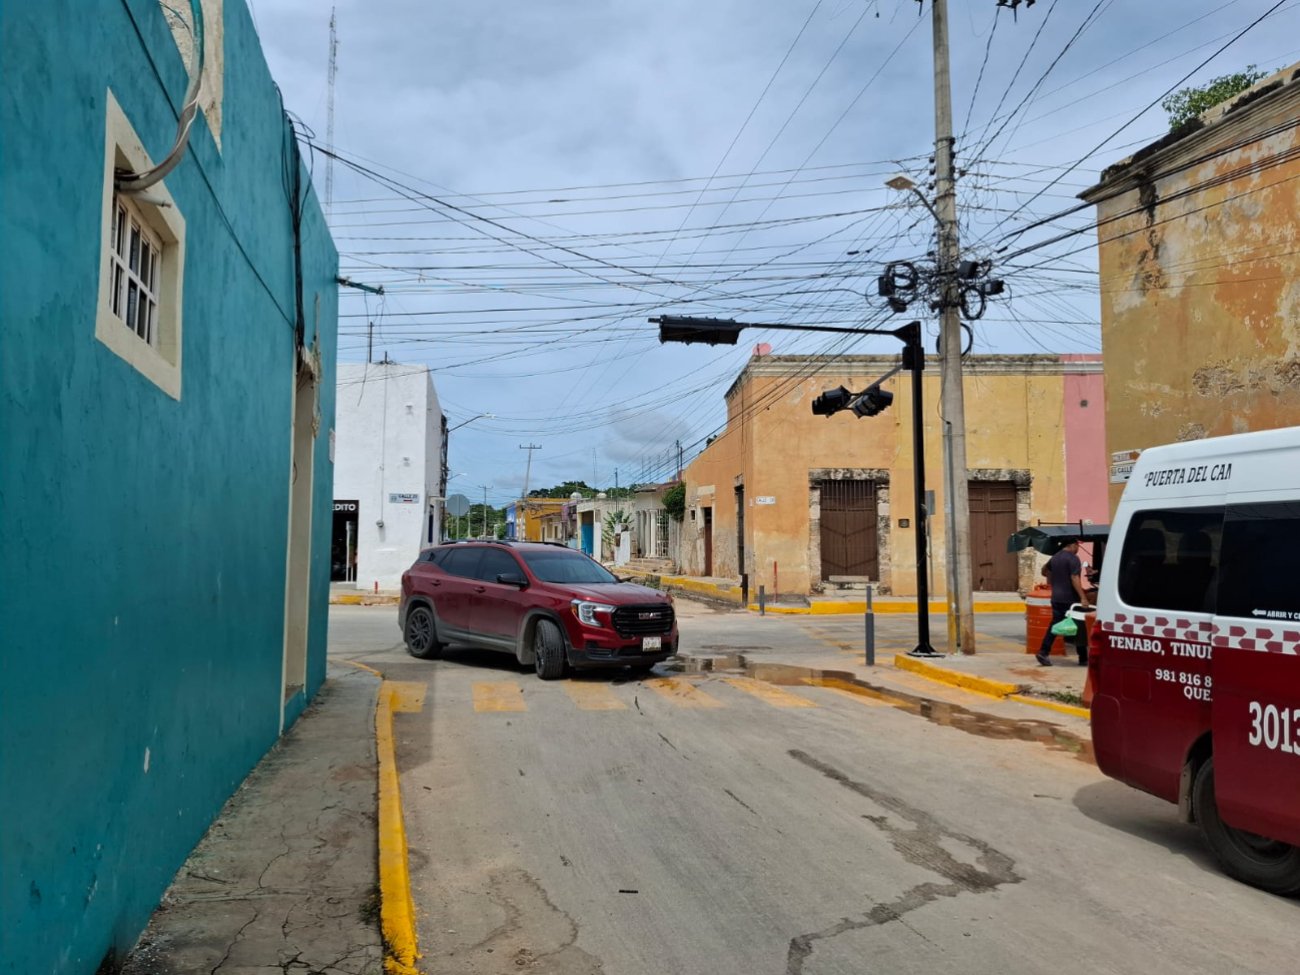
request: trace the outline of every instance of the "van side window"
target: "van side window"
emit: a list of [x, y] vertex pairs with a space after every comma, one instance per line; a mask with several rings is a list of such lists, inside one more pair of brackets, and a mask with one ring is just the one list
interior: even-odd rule
[[1300, 544], [1300, 501], [1231, 505], [1226, 509], [1217, 611], [1219, 615], [1258, 620], [1300, 620], [1300, 588], [1297, 584], [1297, 568], [1295, 563]]
[[1122, 552], [1118, 586], [1120, 599], [1126, 604], [1136, 608], [1173, 612], [1210, 613], [1215, 612], [1215, 591], [1219, 568], [1224, 514], [1223, 507], [1155, 510], [1136, 512], [1129, 525]]

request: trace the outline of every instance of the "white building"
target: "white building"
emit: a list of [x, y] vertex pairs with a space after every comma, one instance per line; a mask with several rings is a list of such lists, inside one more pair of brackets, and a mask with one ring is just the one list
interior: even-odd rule
[[446, 438], [445, 422], [427, 367], [386, 363], [338, 365], [331, 579], [354, 582], [359, 589], [397, 589], [401, 574], [413, 563], [421, 548], [440, 539]]

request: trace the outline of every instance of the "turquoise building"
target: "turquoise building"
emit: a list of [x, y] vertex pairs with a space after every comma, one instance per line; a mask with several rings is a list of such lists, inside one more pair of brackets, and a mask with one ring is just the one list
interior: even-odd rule
[[299, 715], [324, 679], [332, 489], [337, 256], [244, 0], [44, 0], [0, 3], [0, 295], [0, 971], [6, 975], [108, 972], [134, 942], [178, 867], [249, 771]]

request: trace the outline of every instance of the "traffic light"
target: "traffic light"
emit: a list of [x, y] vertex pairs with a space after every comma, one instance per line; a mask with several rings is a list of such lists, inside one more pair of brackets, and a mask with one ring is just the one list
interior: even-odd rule
[[736, 345], [741, 331], [746, 326], [733, 320], [665, 315], [650, 320], [659, 325], [660, 339], [661, 343], [676, 342], [687, 344], [700, 343], [712, 345]]
[[851, 409], [854, 414], [859, 417], [875, 416], [890, 406], [894, 398], [894, 394], [881, 388], [878, 383], [874, 383], [860, 393], [854, 393], [841, 386], [824, 392], [812, 401], [812, 411], [814, 415], [831, 416], [845, 409]]
[[812, 403], [812, 411], [814, 415], [830, 416], [848, 407], [855, 395], [841, 385], [835, 389], [825, 391], [814, 399]]
[[881, 389], [876, 383], [866, 389], [852, 402], [850, 407], [856, 416], [861, 417], [875, 416], [890, 406], [894, 398], [894, 393]]

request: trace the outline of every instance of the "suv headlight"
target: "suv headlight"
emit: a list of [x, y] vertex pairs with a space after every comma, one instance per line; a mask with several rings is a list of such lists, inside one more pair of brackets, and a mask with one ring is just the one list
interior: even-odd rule
[[[608, 627], [615, 607], [610, 605], [589, 601], [575, 599], [571, 602], [574, 612], [582, 624], [598, 627]], [[599, 618], [600, 614], [604, 616], [603, 620]]]

